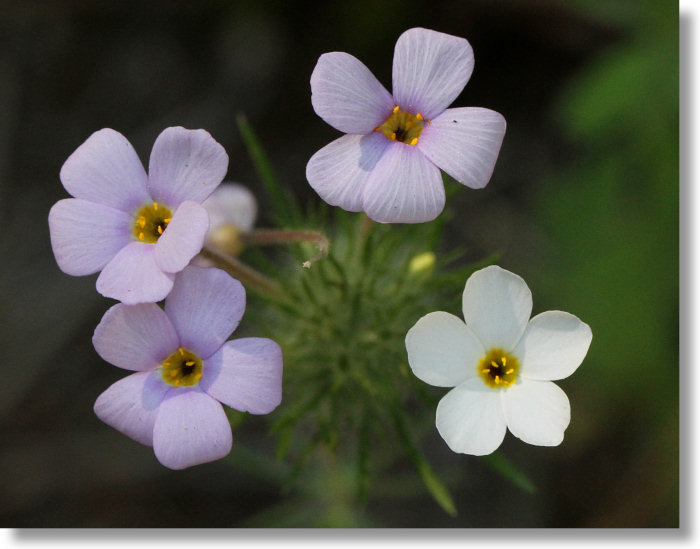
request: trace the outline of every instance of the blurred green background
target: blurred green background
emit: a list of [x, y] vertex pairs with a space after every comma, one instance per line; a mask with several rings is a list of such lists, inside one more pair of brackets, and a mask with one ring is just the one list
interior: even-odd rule
[[[0, 402], [0, 526], [167, 526], [610, 527], [678, 527], [679, 519], [679, 24], [677, 5], [666, 1], [475, 0], [300, 2], [221, 1], [56, 1], [3, 2], [0, 11], [0, 249], [5, 262], [0, 274], [3, 369]], [[454, 106], [483, 106], [503, 113], [509, 125], [492, 182], [482, 191], [461, 190], [447, 200], [452, 213], [441, 248], [465, 247], [474, 260], [499, 253], [499, 264], [523, 276], [533, 290], [535, 313], [554, 308], [572, 312], [591, 325], [595, 337], [582, 368], [560, 384], [572, 402], [572, 419], [563, 444], [553, 449], [528, 446], [508, 435], [501, 451], [537, 486], [534, 494], [516, 487], [477, 458], [452, 454], [434, 431], [420, 443], [460, 511], [455, 518], [444, 513], [425, 492], [407, 460], [398, 462], [376, 479], [367, 504], [358, 505], [343, 471], [312, 470], [292, 491], [282, 491], [275, 441], [264, 418], [253, 418], [234, 430], [234, 451], [229, 459], [176, 473], [159, 466], [151, 451], [98, 422], [91, 409], [96, 396], [124, 374], [99, 360], [90, 343], [92, 331], [110, 302], [94, 292], [94, 277], [72, 278], [58, 271], [51, 252], [46, 217], [53, 202], [67, 196], [57, 176], [64, 159], [95, 130], [111, 126], [126, 135], [145, 162], [157, 133], [171, 124], [206, 129], [229, 151], [229, 179], [246, 183], [262, 200], [260, 226], [267, 225], [260, 183], [236, 127], [235, 116], [243, 112], [267, 149], [279, 178], [303, 201], [319, 201], [304, 179], [307, 158], [339, 134], [314, 115], [310, 101], [309, 78], [319, 54], [344, 50], [358, 57], [389, 88], [394, 42], [403, 31], [417, 25], [468, 38], [477, 60], [473, 76]]]

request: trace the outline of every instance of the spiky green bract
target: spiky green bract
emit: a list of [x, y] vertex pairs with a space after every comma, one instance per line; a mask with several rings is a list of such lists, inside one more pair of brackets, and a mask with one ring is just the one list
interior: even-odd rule
[[[297, 474], [318, 447], [325, 446], [344, 456], [355, 455], [359, 496], [366, 497], [374, 458], [396, 447], [411, 459], [435, 499], [450, 515], [455, 512], [450, 496], [419, 450], [418, 442], [424, 433], [415, 430], [416, 416], [431, 416], [437, 397], [409, 372], [404, 342], [407, 331], [424, 313], [437, 307], [449, 310], [458, 302], [463, 282], [478, 266], [470, 265], [448, 268], [447, 263], [458, 258], [456, 253], [436, 261], [432, 259], [442, 232], [441, 223], [392, 226], [375, 224], [364, 215], [335, 211], [335, 225], [330, 233], [331, 249], [329, 256], [307, 269], [300, 269], [301, 262], [315, 252], [311, 245], [298, 246], [299, 257], [286, 272], [278, 272], [284, 296], [252, 307], [265, 316], [259, 319], [279, 341], [285, 356], [284, 403], [274, 428], [280, 435], [279, 458], [289, 454], [296, 464]], [[424, 261], [412, 261], [427, 251]]]

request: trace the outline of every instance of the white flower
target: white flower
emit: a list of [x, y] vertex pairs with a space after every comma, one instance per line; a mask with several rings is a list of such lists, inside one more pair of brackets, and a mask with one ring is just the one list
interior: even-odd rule
[[406, 338], [409, 364], [418, 378], [434, 386], [455, 387], [440, 400], [436, 413], [436, 429], [454, 452], [476, 455], [490, 454], [500, 446], [507, 428], [518, 438], [530, 444], [545, 446], [555, 446], [561, 443], [570, 419], [570, 406], [566, 394], [551, 381], [565, 378], [572, 374], [583, 361], [592, 339], [591, 328], [575, 316], [561, 311], [547, 311], [530, 319], [532, 304], [531, 292], [522, 278], [497, 266], [490, 266], [472, 274], [467, 281], [463, 295], [463, 312], [466, 324], [460, 318], [445, 312], [434, 312], [423, 317], [408, 331]]

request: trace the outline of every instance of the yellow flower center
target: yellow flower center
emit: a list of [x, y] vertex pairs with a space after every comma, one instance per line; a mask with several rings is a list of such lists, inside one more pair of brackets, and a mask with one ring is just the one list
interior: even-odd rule
[[163, 362], [160, 369], [163, 380], [167, 383], [175, 387], [184, 386], [193, 386], [198, 384], [202, 376], [202, 361], [197, 355], [190, 351], [180, 347]]
[[388, 139], [401, 142], [410, 145], [417, 145], [419, 137], [425, 124], [423, 117], [420, 113], [412, 114], [406, 111], [400, 110], [399, 106], [396, 106], [391, 114], [383, 124], [374, 129], [377, 131], [381, 131]]
[[520, 366], [516, 357], [500, 349], [491, 349], [480, 361], [478, 365], [478, 373], [486, 385], [492, 388], [506, 388], [512, 385], [516, 382]]
[[134, 237], [142, 242], [149, 243], [155, 243], [163, 233], [172, 218], [171, 210], [167, 207], [154, 201], [152, 204], [144, 205], [136, 212], [133, 230]]

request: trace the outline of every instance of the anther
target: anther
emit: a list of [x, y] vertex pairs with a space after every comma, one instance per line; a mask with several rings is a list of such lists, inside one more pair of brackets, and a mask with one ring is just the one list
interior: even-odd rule
[[137, 219], [137, 223], [142, 229], [145, 228], [146, 222], [146, 220], [144, 216], [140, 216], [138, 220]]
[[395, 114], [398, 113], [399, 109], [399, 107], [400, 106], [396, 105], [393, 110], [394, 115]]
[[158, 233], [162, 235], [163, 234], [163, 230], [162, 226], [158, 225], [157, 228]]
[[410, 145], [416, 146], [415, 145], [417, 144], [418, 140], [417, 136], [416, 138], [411, 139]]
[[196, 363], [193, 361], [186, 361], [185, 364], [187, 366], [192, 366]]
[[394, 132], [392, 132], [391, 137], [392, 140], [396, 140], [396, 133]]
[[498, 368], [499, 367], [497, 363], [496, 362], [492, 360], [491, 363], [492, 366], [496, 368]]
[[144, 241], [144, 233], [142, 232], [140, 232], [138, 237], [140, 241]]
[[512, 369], [510, 369], [504, 373], [506, 373], [506, 375], [509, 375], [513, 373], [514, 371], [514, 369], [510, 368]]
[[418, 113], [415, 115], [418, 120], [423, 120], [423, 116], [419, 113]]
[[506, 366], [506, 358], [504, 355], [502, 358], [501, 356], [501, 361], [504, 367]]
[[157, 211], [158, 209], [158, 204], [157, 202], [153, 202], [153, 207], [154, 211]]
[[496, 384], [499, 384], [500, 383], [500, 379], [498, 375], [495, 375], [494, 380]]
[[168, 223], [170, 222], [172, 218], [166, 218], [162, 221], [167, 224]]
[[178, 351], [181, 356], [184, 357], [184, 352], [183, 348], [179, 347], [181, 348], [178, 348]]

